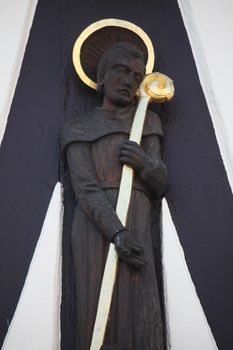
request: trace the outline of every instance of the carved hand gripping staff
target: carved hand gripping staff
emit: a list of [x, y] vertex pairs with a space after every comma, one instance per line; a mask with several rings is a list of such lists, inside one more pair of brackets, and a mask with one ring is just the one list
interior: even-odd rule
[[[174, 94], [174, 88], [172, 80], [165, 75], [158, 73], [151, 73], [146, 76], [140, 86], [139, 91], [139, 101], [133, 122], [129, 140], [140, 144], [146, 115], [147, 107], [150, 102], [165, 102], [170, 100]], [[111, 302], [116, 277], [118, 258], [114, 244], [110, 243], [109, 250], [104, 272], [99, 299], [97, 312], [90, 350], [99, 350], [103, 343], [106, 325], [107, 323]], [[133, 181], [134, 172], [132, 168], [124, 164], [122, 171], [122, 174], [116, 210], [116, 212], [123, 225], [126, 226], [127, 222], [127, 215], [129, 207]]]

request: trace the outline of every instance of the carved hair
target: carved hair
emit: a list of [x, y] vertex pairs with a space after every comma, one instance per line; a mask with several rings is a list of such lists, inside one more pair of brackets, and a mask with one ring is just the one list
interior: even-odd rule
[[100, 60], [98, 64], [97, 71], [97, 90], [101, 95], [103, 92], [103, 85], [102, 81], [105, 74], [110, 65], [114, 62], [115, 62], [116, 58], [127, 55], [127, 57], [140, 59], [146, 64], [144, 55], [143, 54], [138, 48], [131, 44], [122, 42], [123, 43], [118, 43], [110, 47], [103, 55]]

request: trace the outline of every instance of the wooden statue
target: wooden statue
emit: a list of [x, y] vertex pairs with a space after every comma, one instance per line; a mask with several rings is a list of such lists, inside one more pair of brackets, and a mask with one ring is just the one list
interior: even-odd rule
[[[166, 349], [160, 302], [154, 253], [151, 220], [153, 208], [152, 202], [161, 200], [166, 188], [166, 167], [161, 158], [160, 140], [164, 136], [159, 116], [147, 110], [141, 145], [128, 140], [137, 105], [137, 91], [144, 77], [146, 61], [144, 54], [137, 45], [118, 41], [105, 51], [98, 63], [97, 74], [97, 89], [103, 97], [102, 105], [87, 113], [68, 120], [64, 126], [62, 134], [62, 148], [76, 200], [71, 236], [75, 283], [75, 350], [90, 350], [102, 279], [110, 241], [114, 244], [119, 260], [118, 268], [109, 316], [101, 349], [154, 350]], [[134, 177], [130, 205], [127, 217], [127, 224], [123, 225], [116, 212], [116, 208], [123, 163], [134, 169]]]

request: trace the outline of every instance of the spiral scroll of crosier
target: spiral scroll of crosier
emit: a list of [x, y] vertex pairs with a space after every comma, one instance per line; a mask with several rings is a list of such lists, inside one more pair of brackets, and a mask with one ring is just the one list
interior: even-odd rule
[[[145, 32], [137, 26], [129, 22], [115, 19], [106, 19], [94, 23], [85, 29], [76, 40], [73, 51], [73, 62], [76, 70], [81, 80], [90, 87], [96, 89], [95, 77], [90, 77], [87, 71], [89, 66], [94, 65], [97, 58], [92, 51], [86, 55], [87, 59], [83, 63], [81, 60], [81, 53], [85, 46], [86, 39], [89, 38], [94, 42], [95, 38], [95, 32], [100, 30], [104, 31], [113, 29], [113, 36], [117, 27], [125, 28], [127, 37], [127, 32], [129, 31], [137, 33], [137, 37], [147, 49], [147, 56], [146, 75], [141, 83], [137, 93], [138, 97], [138, 103], [132, 125], [129, 140], [140, 144], [142, 136], [144, 123], [147, 109], [149, 103], [163, 103], [171, 100], [174, 94], [174, 88], [173, 81], [167, 76], [158, 72], [152, 72], [154, 61], [154, 51], [151, 41]], [[98, 306], [90, 350], [99, 350], [103, 344], [106, 326], [108, 320], [114, 286], [116, 277], [118, 262], [118, 257], [116, 253], [114, 244], [110, 243], [108, 255], [104, 271], [100, 293], [99, 297]], [[117, 215], [124, 226], [127, 226], [127, 215], [130, 203], [134, 173], [133, 169], [127, 165], [123, 165], [119, 192], [116, 210]], [[123, 38], [118, 41], [129, 41], [128, 38]], [[108, 40], [108, 45], [112, 44]], [[107, 48], [102, 48], [103, 51]]]

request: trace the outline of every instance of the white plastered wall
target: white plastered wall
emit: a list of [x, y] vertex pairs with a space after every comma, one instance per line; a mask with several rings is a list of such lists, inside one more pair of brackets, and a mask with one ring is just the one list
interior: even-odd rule
[[[186, 28], [189, 36], [199, 75], [208, 103], [220, 149], [231, 185], [233, 184], [231, 161], [233, 153], [233, 142], [230, 137], [233, 126], [231, 119], [231, 83], [233, 76], [232, 62], [233, 50], [231, 45], [233, 30], [233, 3], [229, 0], [178, 0]], [[61, 192], [60, 185], [57, 185], [54, 192], [35, 253], [30, 267], [29, 272], [19, 303], [4, 344], [4, 350], [18, 350], [20, 345], [20, 349], [31, 350], [34, 343], [40, 347], [33, 346], [33, 349], [54, 350], [59, 350], [59, 316], [60, 270], [61, 256], [60, 252]], [[164, 260], [167, 307], [169, 318], [170, 346], [175, 350], [211, 350], [217, 348], [199, 302], [186, 265], [184, 256], [166, 202], [163, 203], [164, 249]], [[4, 132], [28, 37], [36, 6], [38, 0], [0, 0], [0, 137], [0, 143]], [[50, 291], [46, 298], [42, 297], [47, 287]], [[179, 282], [179, 288], [174, 283], [173, 275]], [[43, 301], [42, 306], [37, 300]], [[198, 337], [199, 343], [195, 343]], [[43, 284], [39, 276], [43, 279]]]
[[231, 187], [233, 190], [233, 137], [232, 105], [233, 57], [233, 4], [232, 0], [178, 0], [178, 1], [189, 38], [201, 83], [212, 119], [221, 154]]
[[3, 137], [11, 104], [18, 78], [27, 42], [37, 3], [37, 0], [0, 0], [0, 79], [0, 145]]

